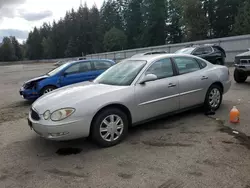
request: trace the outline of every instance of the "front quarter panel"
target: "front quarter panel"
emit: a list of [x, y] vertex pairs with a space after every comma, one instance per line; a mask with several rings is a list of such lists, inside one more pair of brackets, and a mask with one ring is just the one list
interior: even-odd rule
[[55, 86], [58, 88], [60, 87], [59, 83], [59, 79], [58, 76], [54, 76], [52, 77], [48, 77], [48, 78], [41, 81], [37, 84], [37, 88], [38, 92], [42, 92], [40, 91], [45, 87], [50, 85]]

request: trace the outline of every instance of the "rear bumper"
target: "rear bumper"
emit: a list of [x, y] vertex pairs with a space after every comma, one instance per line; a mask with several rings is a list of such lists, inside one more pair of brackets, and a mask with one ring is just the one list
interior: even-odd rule
[[231, 86], [231, 80], [228, 81], [224, 82], [223, 81], [224, 93], [224, 94], [228, 92]]

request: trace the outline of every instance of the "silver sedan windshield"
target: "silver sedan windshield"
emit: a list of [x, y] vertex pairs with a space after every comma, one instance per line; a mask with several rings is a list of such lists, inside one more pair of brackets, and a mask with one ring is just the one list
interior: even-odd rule
[[148, 62], [139, 60], [138, 61], [134, 60], [127, 60], [125, 61], [124, 61], [115, 65], [109, 69], [97, 78], [97, 79], [93, 82], [102, 84], [111, 85], [126, 86], [130, 85], [142, 69], [146, 64]]

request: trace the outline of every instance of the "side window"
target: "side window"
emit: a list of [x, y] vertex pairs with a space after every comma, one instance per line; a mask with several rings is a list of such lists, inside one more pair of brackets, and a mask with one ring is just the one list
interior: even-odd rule
[[204, 48], [203, 47], [199, 47], [201, 48], [197, 48], [194, 52], [193, 55], [200, 55], [204, 54]]
[[91, 63], [89, 62], [82, 62], [84, 63], [80, 63], [80, 68], [79, 72], [86, 72], [91, 71], [92, 67], [91, 69]]
[[204, 53], [207, 54], [214, 52], [213, 51], [211, 47], [204, 47]]
[[198, 61], [202, 68], [205, 68], [207, 65], [205, 61], [199, 59], [195, 59]]
[[109, 62], [105, 61], [96, 61], [95, 63], [94, 61], [94, 66], [96, 70], [105, 70], [111, 67], [113, 65]]
[[170, 77], [174, 75], [172, 64], [170, 59], [164, 59], [160, 60], [156, 62], [152, 65], [151, 66], [146, 72], [146, 76], [148, 74], [152, 74], [156, 75], [158, 79], [160, 79]]
[[191, 58], [183, 57], [178, 57], [174, 58], [176, 64], [179, 71], [179, 74], [184, 74], [192, 72], [199, 70], [200, 70], [200, 66], [199, 66], [198, 62]]
[[73, 65], [68, 68], [65, 72], [67, 74], [71, 74], [78, 73], [80, 69], [80, 64], [79, 63], [74, 65]]

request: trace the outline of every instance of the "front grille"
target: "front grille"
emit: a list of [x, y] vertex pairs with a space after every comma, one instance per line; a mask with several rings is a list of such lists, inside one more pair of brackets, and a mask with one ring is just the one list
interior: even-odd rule
[[241, 59], [240, 62], [242, 64], [250, 64], [250, 59]]
[[39, 114], [35, 111], [36, 110], [31, 109], [31, 117], [32, 119], [37, 121], [40, 120]]

